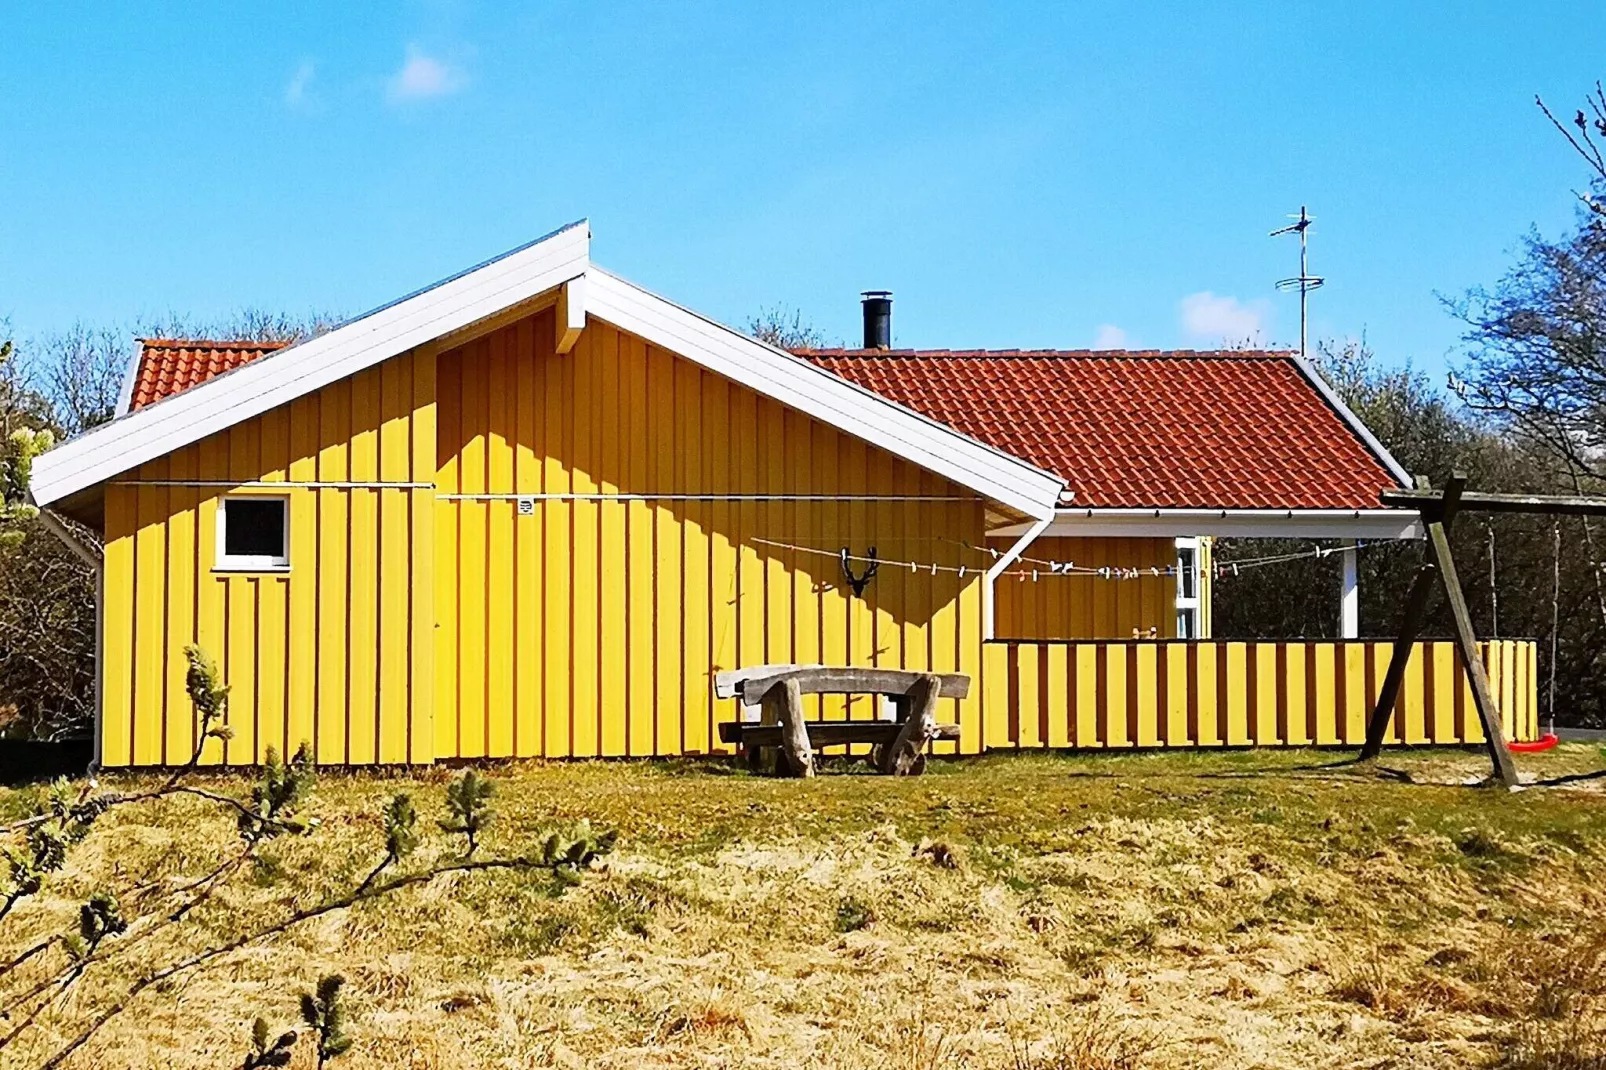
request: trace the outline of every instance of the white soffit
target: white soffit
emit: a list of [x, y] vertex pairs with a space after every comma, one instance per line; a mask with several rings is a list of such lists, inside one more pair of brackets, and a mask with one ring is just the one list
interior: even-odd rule
[[[1059, 510], [1043, 536], [1134, 537], [1212, 536], [1255, 538], [1304, 538], [1417, 539], [1423, 534], [1418, 514], [1413, 510], [1391, 509], [1346, 510], [1338, 509], [1200, 509], [1083, 508]], [[989, 530], [988, 536], [1011, 537], [1024, 533], [1031, 525], [1017, 524]]]
[[584, 219], [480, 265], [376, 309], [329, 332], [254, 361], [190, 389], [113, 421], [40, 456], [33, 465], [32, 489], [37, 502], [46, 505], [447, 334], [583, 275], [589, 264], [589, 226]]
[[794, 356], [699, 315], [594, 266], [588, 274], [587, 313], [693, 361], [718, 374], [816, 418], [1035, 519], [1051, 517], [1064, 483], [1056, 476], [984, 444]]

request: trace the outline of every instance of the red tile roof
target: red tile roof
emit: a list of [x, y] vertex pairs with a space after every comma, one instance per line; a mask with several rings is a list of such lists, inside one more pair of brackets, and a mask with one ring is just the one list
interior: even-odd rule
[[[1377, 508], [1380, 490], [1397, 485], [1389, 470], [1309, 381], [1289, 354], [1272, 352], [980, 351], [878, 351], [830, 349], [798, 351], [799, 357], [994, 447], [1061, 476], [1078, 506], [1188, 508]], [[144, 339], [129, 410], [139, 409], [281, 348], [288, 344], [239, 341]]]
[[286, 347], [289, 342], [262, 342], [176, 339], [138, 339], [141, 349], [129, 403], [129, 411], [135, 411], [270, 353]]
[[1379, 508], [1379, 491], [1398, 485], [1390, 471], [1301, 371], [1291, 354], [1270, 352], [941, 351], [803, 350], [797, 354], [825, 369], [1063, 478], [1076, 506], [1188, 508]]

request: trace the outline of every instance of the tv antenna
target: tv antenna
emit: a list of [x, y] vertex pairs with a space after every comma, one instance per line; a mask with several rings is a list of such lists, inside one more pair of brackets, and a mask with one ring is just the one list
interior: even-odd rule
[[1307, 355], [1307, 304], [1309, 292], [1322, 286], [1326, 280], [1322, 277], [1311, 275], [1308, 270], [1307, 232], [1314, 220], [1308, 215], [1306, 207], [1302, 205], [1298, 216], [1289, 216], [1297, 222], [1270, 232], [1270, 236], [1279, 236], [1291, 233], [1298, 233], [1300, 245], [1300, 270], [1298, 276], [1279, 280], [1275, 287], [1281, 291], [1298, 290], [1300, 295], [1300, 354], [1302, 361]]

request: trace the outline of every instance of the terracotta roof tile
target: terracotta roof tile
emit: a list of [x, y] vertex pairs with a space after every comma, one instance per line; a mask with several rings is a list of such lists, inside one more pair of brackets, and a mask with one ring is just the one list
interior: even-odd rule
[[266, 342], [172, 339], [138, 339], [141, 349], [128, 411], [135, 411], [287, 346], [289, 342]]
[[[1376, 508], [1381, 490], [1396, 485], [1391, 473], [1305, 377], [1289, 354], [1272, 352], [1114, 351], [877, 351], [832, 349], [797, 351], [807, 361], [1065, 479], [1075, 504], [1091, 507], [1223, 508]], [[130, 408], [136, 410], [282, 348], [288, 343], [144, 338]]]
[[1397, 485], [1389, 470], [1303, 374], [1290, 354], [1270, 352], [984, 351], [800, 350], [799, 357], [1065, 479], [1076, 505], [1097, 507], [1218, 508], [1378, 508], [1380, 490]]

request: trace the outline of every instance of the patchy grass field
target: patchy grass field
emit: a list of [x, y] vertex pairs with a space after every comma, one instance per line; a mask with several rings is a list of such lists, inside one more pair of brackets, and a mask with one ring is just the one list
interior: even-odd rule
[[[498, 815], [482, 850], [509, 854], [583, 818], [621, 834], [615, 854], [562, 895], [539, 874], [458, 874], [312, 921], [141, 994], [67, 1063], [73, 1067], [238, 1067], [255, 1017], [294, 1025], [298, 995], [331, 970], [347, 976], [355, 1047], [333, 1067], [840, 1067], [911, 1068], [1430, 1067], [1587, 1068], [1606, 1064], [1606, 782], [1587, 779], [1513, 794], [1451, 786], [1486, 767], [1480, 754], [1437, 751], [1387, 756], [1411, 783], [1327, 765], [1335, 755], [1300, 751], [1092, 756], [1022, 755], [933, 764], [918, 780], [855, 775], [839, 766], [812, 783], [755, 779], [719, 763], [591, 763], [492, 767]], [[323, 775], [302, 812], [321, 826], [310, 836], [280, 838], [187, 919], [117, 950], [0, 1054], [4, 1067], [37, 1066], [139, 975], [358, 884], [382, 854], [381, 808], [394, 791], [411, 791], [430, 831], [411, 868], [453, 847], [435, 828], [450, 770], [418, 775]], [[198, 798], [170, 798], [110, 812], [58, 873], [0, 924], [4, 960], [75, 924], [77, 905], [99, 887], [125, 888], [124, 910], [140, 914], [239, 850], [232, 816]], [[1574, 744], [1521, 763], [1544, 779], [1601, 768], [1599, 750]], [[26, 813], [40, 789], [0, 789], [0, 822]], [[203, 787], [244, 795], [247, 780], [206, 776]], [[37, 959], [3, 981], [17, 991]], [[293, 1066], [314, 1064], [305, 1042]]]

